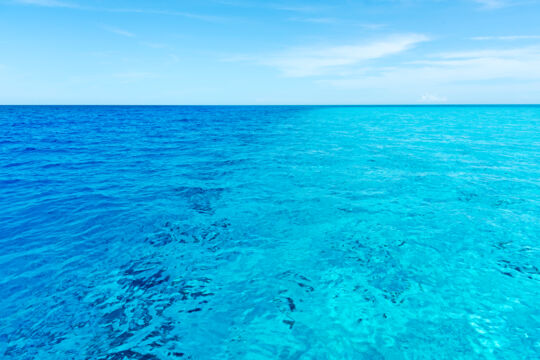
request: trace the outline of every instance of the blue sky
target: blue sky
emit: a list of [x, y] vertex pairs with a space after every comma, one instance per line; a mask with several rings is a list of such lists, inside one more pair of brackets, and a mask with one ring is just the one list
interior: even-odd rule
[[201, 0], [197, 1], [43, 0], [0, 0], [0, 103], [5, 104], [422, 104], [445, 103], [540, 103], [540, 0], [361, 0], [307, 1]]

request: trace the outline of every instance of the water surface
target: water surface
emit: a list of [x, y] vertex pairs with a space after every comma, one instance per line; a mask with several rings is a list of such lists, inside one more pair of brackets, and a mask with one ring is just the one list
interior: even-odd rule
[[525, 359], [540, 358], [540, 107], [0, 107], [0, 355], [5, 359]]

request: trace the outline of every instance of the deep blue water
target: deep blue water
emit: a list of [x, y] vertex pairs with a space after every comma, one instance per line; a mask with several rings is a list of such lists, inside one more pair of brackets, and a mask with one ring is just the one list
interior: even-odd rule
[[0, 107], [0, 358], [7, 359], [509, 359], [536, 359], [540, 357], [540, 107], [470, 107]]

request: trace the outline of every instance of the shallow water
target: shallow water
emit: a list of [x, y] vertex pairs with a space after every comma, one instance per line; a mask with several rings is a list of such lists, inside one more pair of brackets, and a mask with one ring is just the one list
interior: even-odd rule
[[0, 107], [0, 353], [4, 359], [458, 359], [534, 359], [540, 356], [540, 107]]

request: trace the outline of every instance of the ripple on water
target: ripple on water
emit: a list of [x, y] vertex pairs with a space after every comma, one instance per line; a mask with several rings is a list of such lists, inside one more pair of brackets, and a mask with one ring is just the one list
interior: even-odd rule
[[540, 196], [540, 107], [0, 107], [0, 295], [0, 354], [7, 359], [277, 359], [397, 359], [404, 358], [459, 359], [531, 359], [540, 357], [539, 268]]

